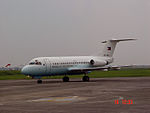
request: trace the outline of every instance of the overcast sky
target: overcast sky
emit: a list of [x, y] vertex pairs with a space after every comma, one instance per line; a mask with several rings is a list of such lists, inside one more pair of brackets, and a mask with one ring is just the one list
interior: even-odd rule
[[150, 64], [150, 0], [0, 0], [0, 66], [10, 63], [13, 65], [18, 65], [27, 63], [30, 60], [35, 57], [46, 56], [59, 56], [86, 55], [90, 55], [101, 52], [103, 49], [103, 45], [101, 41], [114, 38], [137, 38], [137, 41], [127, 42], [122, 42], [118, 44], [114, 54], [115, 62], [114, 64]]

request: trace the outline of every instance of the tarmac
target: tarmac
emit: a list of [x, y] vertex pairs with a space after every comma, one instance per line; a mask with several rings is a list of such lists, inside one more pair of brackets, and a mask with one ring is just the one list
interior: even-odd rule
[[71, 82], [64, 83], [61, 79], [44, 79], [42, 84], [37, 84], [35, 80], [0, 80], [0, 113], [150, 113], [150, 77], [121, 77], [123, 78], [117, 77], [119, 78], [98, 78], [94, 79], [91, 78], [90, 82], [83, 82], [79, 79], [71, 79]]

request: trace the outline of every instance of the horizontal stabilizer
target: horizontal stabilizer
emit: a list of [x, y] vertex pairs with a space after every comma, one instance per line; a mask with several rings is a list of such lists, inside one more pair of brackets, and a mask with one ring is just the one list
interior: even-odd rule
[[[110, 39], [112, 40], [107, 40], [111, 42], [115, 42], [126, 41], [136, 40], [138, 39], [136, 39]], [[107, 41], [104, 41], [101, 43], [107, 43]]]

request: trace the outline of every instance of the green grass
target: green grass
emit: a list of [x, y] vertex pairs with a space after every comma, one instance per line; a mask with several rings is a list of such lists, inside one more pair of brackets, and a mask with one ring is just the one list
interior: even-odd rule
[[[127, 69], [125, 70], [121, 70], [107, 71], [94, 71], [88, 74], [89, 77], [92, 78], [102, 78], [117, 77], [138, 77], [149, 76], [150, 78], [150, 69]], [[81, 78], [84, 76], [82, 75], [71, 75], [68, 77], [73, 78]], [[49, 79], [58, 78], [62, 78], [62, 76], [52, 76], [48, 77], [43, 77], [46, 78], [51, 78]]]
[[96, 77], [97, 79], [98, 76], [103, 77], [139, 77], [146, 76], [150, 76], [150, 69], [126, 69], [126, 70], [112, 71], [106, 71], [108, 72], [100, 71], [102, 72], [98, 71], [95, 71], [90, 74], [89, 73], [90, 77]]
[[[91, 78], [99, 78], [114, 77], [137, 77], [150, 76], [150, 69], [129, 69], [125, 70], [111, 71], [94, 71], [91, 73], [87, 75]], [[24, 79], [31, 79], [31, 77], [29, 77], [29, 78], [24, 75], [21, 74], [20, 71], [0, 71], [0, 80], [9, 80]], [[59, 79], [63, 77], [61, 76], [52, 76], [48, 77], [43, 77], [43, 79]], [[83, 75], [71, 75], [68, 77], [73, 78], [82, 78]]]
[[20, 71], [9, 70], [7, 71], [0, 71], [0, 80], [10, 80], [23, 79], [30, 79], [24, 75], [22, 75]]

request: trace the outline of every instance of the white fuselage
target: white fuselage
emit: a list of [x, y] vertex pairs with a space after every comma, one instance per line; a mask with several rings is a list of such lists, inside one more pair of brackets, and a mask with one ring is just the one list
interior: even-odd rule
[[[30, 61], [28, 65], [25, 66], [22, 70], [22, 72], [23, 74], [33, 76], [38, 78], [42, 76], [60, 75], [75, 74], [83, 74], [83, 72], [68, 72], [73, 68], [88, 68], [101, 67], [113, 62], [113, 59], [110, 57], [91, 56], [90, 56], [72, 56], [68, 57], [43, 57], [35, 58]], [[91, 64], [91, 60], [95, 61], [94, 62], [94, 64]]]

